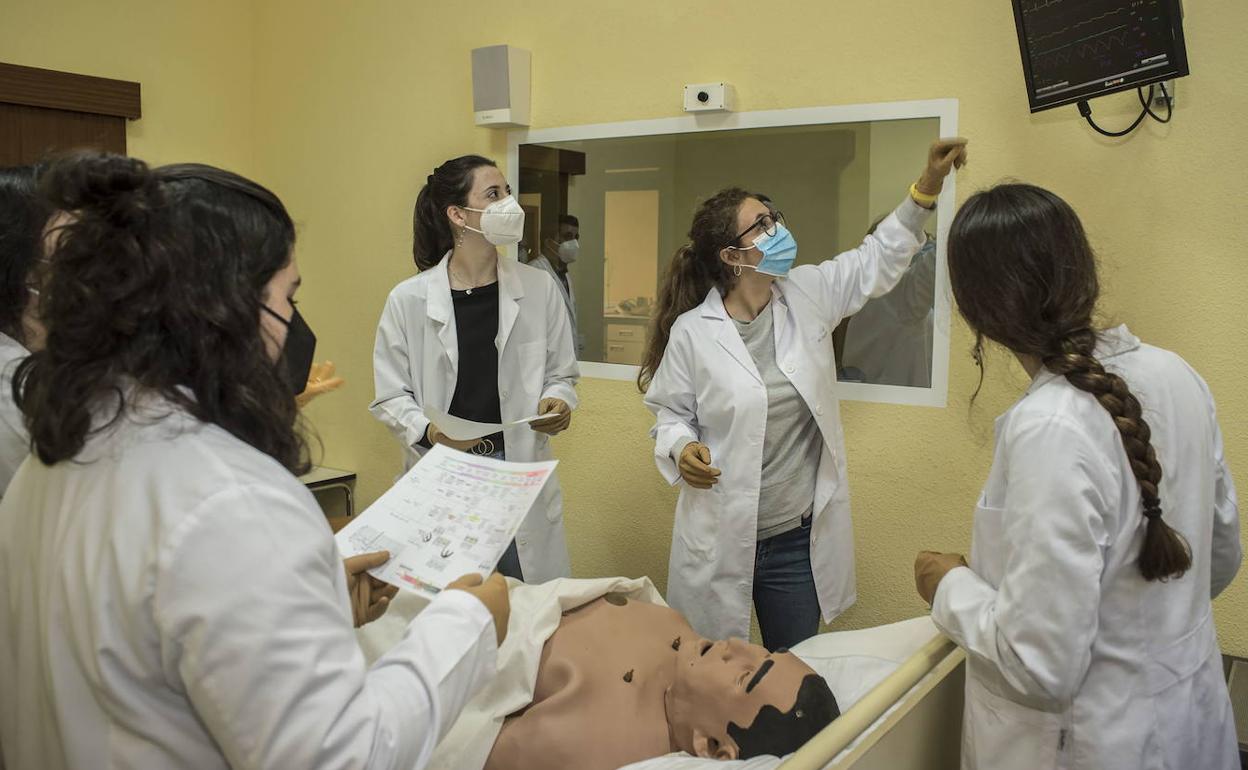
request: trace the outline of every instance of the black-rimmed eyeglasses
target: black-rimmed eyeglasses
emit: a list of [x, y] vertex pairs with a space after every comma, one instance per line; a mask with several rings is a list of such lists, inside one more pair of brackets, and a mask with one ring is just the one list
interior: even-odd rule
[[775, 235], [777, 231], [777, 224], [784, 224], [784, 215], [778, 210], [772, 209], [766, 214], [760, 215], [753, 224], [736, 236], [733, 240], [733, 245], [739, 242], [747, 235], [756, 230], [770, 237]]

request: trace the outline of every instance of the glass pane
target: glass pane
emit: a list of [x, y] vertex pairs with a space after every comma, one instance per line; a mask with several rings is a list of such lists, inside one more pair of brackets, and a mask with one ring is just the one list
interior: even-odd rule
[[[739, 186], [769, 198], [799, 242], [797, 264], [817, 264], [860, 245], [873, 224], [899, 205], [925, 162], [928, 145], [938, 137], [938, 118], [766, 128], [520, 145], [521, 201], [540, 210], [541, 240], [548, 255], [558, 250], [560, 216], [572, 215], [577, 220], [579, 251], [575, 262], [563, 268], [576, 302], [583, 361], [636, 364], [640, 359], [658, 286], [678, 248], [684, 244], [697, 205], [724, 187]], [[844, 321], [834, 334], [838, 367], [843, 380], [918, 387], [930, 387], [935, 287], [938, 267], [934, 242], [916, 257], [895, 290], [869, 302], [852, 318]], [[927, 231], [937, 232], [933, 219]]]

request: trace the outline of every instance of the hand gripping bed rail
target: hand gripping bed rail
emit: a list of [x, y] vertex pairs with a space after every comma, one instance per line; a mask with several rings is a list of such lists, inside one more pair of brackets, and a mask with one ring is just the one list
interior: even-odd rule
[[[951, 668], [962, 661], [963, 655], [952, 642], [941, 634], [937, 635], [902, 663], [897, 669], [850, 708], [781, 764], [777, 770], [822, 770], [920, 681], [943, 662]], [[955, 660], [949, 653], [957, 653]]]

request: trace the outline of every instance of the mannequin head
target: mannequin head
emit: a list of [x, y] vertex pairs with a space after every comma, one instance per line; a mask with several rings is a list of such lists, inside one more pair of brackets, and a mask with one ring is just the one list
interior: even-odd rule
[[791, 753], [840, 714], [834, 697], [824, 680], [792, 653], [781, 651], [769, 654], [765, 648], [735, 639], [717, 642], [698, 639], [685, 641], [677, 651], [677, 666], [673, 685], [666, 695], [667, 718], [677, 747], [693, 755], [728, 760], [767, 754], [781, 755]]

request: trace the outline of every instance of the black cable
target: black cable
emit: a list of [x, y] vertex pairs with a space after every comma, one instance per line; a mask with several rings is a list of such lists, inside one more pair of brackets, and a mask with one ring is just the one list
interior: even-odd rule
[[1104, 136], [1116, 138], [1124, 136], [1135, 130], [1143, 121], [1147, 117], [1151, 117], [1161, 123], [1169, 122], [1173, 114], [1172, 101], [1165, 88], [1164, 84], [1161, 84], [1162, 93], [1167, 106], [1167, 115], [1164, 120], [1153, 112], [1150, 105], [1154, 94], [1154, 86], [1150, 84], [1147, 98], [1144, 96], [1142, 88], [1137, 88], [1137, 94], [1143, 108], [1140, 114], [1126, 129], [1119, 131], [1109, 131], [1102, 128], [1093, 121], [1091, 108], [1087, 100], [1080, 100], [1077, 104], [1080, 113], [1093, 129]]
[[1164, 81], [1157, 84], [1161, 90], [1162, 96], [1167, 108], [1167, 114], [1165, 119], [1163, 119], [1151, 110], [1152, 96], [1152, 88], [1150, 85], [1150, 94], [1147, 100], [1144, 98], [1142, 88], [1137, 89], [1137, 95], [1139, 96], [1141, 104], [1147, 112], [1149, 116], [1160, 123], [1169, 123], [1173, 115], [1173, 101], [1168, 93]]

